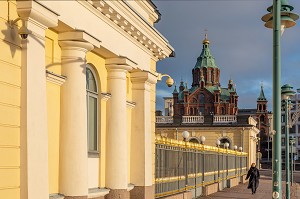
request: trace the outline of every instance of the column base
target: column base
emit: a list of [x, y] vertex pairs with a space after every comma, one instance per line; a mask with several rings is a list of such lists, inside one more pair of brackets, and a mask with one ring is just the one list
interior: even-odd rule
[[88, 199], [88, 196], [64, 196], [64, 199]]
[[111, 189], [109, 193], [105, 196], [105, 199], [130, 199], [130, 193], [126, 190], [128, 189]]
[[135, 186], [130, 192], [130, 199], [146, 199], [155, 198], [154, 193], [154, 186]]

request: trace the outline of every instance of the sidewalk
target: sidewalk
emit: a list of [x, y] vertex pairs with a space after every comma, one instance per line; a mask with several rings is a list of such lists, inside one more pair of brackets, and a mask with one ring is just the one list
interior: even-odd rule
[[[246, 199], [250, 198], [261, 199], [268, 199], [272, 198], [272, 184], [271, 171], [269, 170], [262, 170], [261, 173], [261, 177], [259, 186], [256, 192], [257, 193], [252, 195], [252, 194], [250, 189], [247, 189], [247, 185], [248, 183], [238, 185], [238, 186], [230, 188], [227, 188], [219, 192], [204, 197], [200, 197], [200, 199]], [[298, 180], [297, 182], [299, 183], [294, 183], [294, 186], [291, 187], [291, 199], [300, 199], [300, 184]], [[283, 195], [283, 199], [285, 199], [285, 182], [282, 183]]]

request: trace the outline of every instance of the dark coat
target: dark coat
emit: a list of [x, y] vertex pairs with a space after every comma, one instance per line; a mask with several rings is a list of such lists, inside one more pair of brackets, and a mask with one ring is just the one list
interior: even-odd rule
[[250, 168], [247, 175], [246, 180], [249, 178], [249, 183], [247, 188], [250, 189], [254, 188], [254, 190], [256, 190], [259, 184], [259, 180], [260, 176], [259, 171], [256, 167], [250, 167]]

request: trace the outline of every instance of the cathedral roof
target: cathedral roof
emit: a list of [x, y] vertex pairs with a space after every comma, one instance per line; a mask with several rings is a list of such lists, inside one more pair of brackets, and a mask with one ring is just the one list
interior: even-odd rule
[[203, 47], [202, 51], [200, 55], [197, 59], [196, 65], [195, 65], [194, 69], [199, 68], [204, 68], [202, 67], [211, 68], [218, 68], [215, 63], [215, 60], [210, 51], [209, 44], [210, 42], [207, 37], [207, 34], [205, 34], [205, 39], [203, 41]]
[[[235, 89], [222, 88], [218, 86], [206, 86], [205, 89], [207, 89], [210, 93], [214, 94], [214, 91], [219, 89], [220, 91], [220, 97], [221, 101], [226, 101], [230, 99], [230, 92], [235, 92]], [[184, 100], [184, 93], [183, 91], [179, 91], [178, 97], [178, 101], [181, 102]], [[189, 89], [189, 93], [192, 93], [196, 91], [199, 87], [195, 87], [197, 86], [193, 87]]]
[[267, 101], [267, 100], [264, 94], [263, 85], [261, 85], [261, 89], [259, 97], [258, 96], [257, 101]]

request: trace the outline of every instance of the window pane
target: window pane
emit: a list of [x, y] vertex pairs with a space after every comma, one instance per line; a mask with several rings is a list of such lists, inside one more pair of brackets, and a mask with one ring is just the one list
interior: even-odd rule
[[96, 98], [89, 96], [88, 115], [88, 121], [89, 145], [89, 150], [92, 151], [97, 151], [97, 114], [97, 98]]
[[97, 88], [95, 78], [92, 72], [88, 67], [86, 70], [86, 82], [87, 90], [95, 92], [97, 92]]

